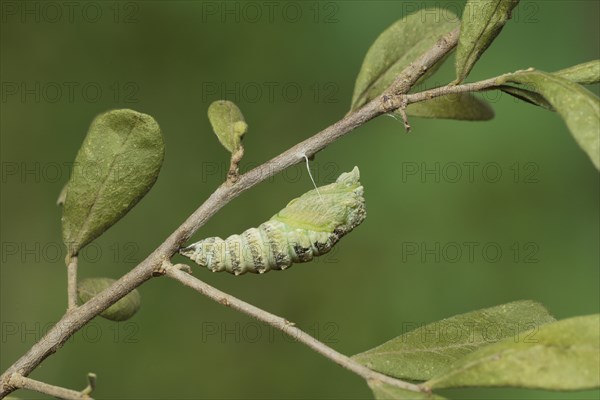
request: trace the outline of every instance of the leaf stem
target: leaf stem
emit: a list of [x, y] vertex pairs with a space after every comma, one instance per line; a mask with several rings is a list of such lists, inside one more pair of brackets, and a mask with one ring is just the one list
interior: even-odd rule
[[239, 165], [243, 157], [244, 153], [244, 147], [240, 145], [239, 149], [232, 153], [230, 161], [230, 166], [227, 177], [227, 181], [231, 183], [235, 183], [239, 176]]
[[67, 266], [67, 284], [68, 306], [67, 310], [69, 311], [77, 308], [77, 279], [78, 263], [78, 259], [77, 255], [73, 255], [70, 259]]

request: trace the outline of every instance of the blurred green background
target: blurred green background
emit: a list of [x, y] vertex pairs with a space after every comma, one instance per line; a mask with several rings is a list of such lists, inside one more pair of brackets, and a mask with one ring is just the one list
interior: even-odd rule
[[[341, 118], [348, 111], [355, 78], [368, 47], [382, 30], [410, 11], [440, 2], [361, 1], [319, 2], [197, 2], [189, 1], [69, 2], [3, 1], [1, 36], [2, 245], [0, 370], [6, 369], [33, 344], [64, 311], [66, 278], [56, 197], [69, 176], [70, 166], [94, 115], [113, 108], [132, 108], [156, 117], [167, 141], [165, 162], [156, 185], [134, 210], [81, 253], [80, 277], [119, 277], [137, 264], [171, 233], [223, 180], [229, 156], [212, 134], [205, 111], [211, 102], [224, 97], [239, 104], [249, 124], [243, 170], [263, 162]], [[348, 356], [361, 352], [402, 333], [408, 325], [427, 323], [460, 313], [520, 299], [540, 300], [559, 319], [599, 311], [599, 175], [558, 116], [508, 97], [486, 94], [496, 112], [495, 120], [477, 123], [412, 119], [413, 132], [405, 135], [401, 123], [385, 116], [369, 123], [319, 153], [311, 165], [318, 184], [330, 183], [339, 173], [360, 165], [369, 215], [364, 224], [341, 242], [336, 251], [318, 261], [262, 276], [215, 274], [197, 268], [196, 277], [290, 320]], [[118, 324], [96, 318], [30, 376], [69, 388], [83, 388], [87, 371], [97, 373], [100, 382], [93, 397], [106, 399], [277, 398], [370, 398], [370, 390], [360, 378], [265, 326], [210, 301], [164, 277], [141, 286], [143, 308], [132, 320]], [[473, 70], [470, 81], [533, 66], [549, 72], [599, 57], [598, 1], [523, 1], [512, 20]], [[299, 165], [253, 188], [230, 203], [193, 237], [224, 236], [258, 225], [312, 185], [304, 166]], [[598, 397], [598, 391], [569, 393], [497, 389], [447, 391], [453, 398], [573, 399]], [[453, 79], [452, 61], [433, 78], [443, 84]], [[460, 13], [465, 2], [441, 2], [442, 6]], [[473, 258], [467, 254], [465, 242], [476, 242]], [[42, 398], [32, 392], [19, 392], [20, 398]], [[421, 171], [438, 169], [439, 176]], [[475, 166], [471, 180], [467, 165]]]

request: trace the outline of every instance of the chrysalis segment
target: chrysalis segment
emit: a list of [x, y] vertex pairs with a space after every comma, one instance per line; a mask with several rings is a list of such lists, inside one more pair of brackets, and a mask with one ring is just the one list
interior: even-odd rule
[[293, 200], [282, 210], [257, 228], [251, 228], [238, 235], [233, 235], [224, 240], [217, 237], [208, 238], [181, 249], [179, 253], [214, 272], [226, 271], [238, 275], [248, 272], [263, 273], [272, 270], [283, 270], [295, 263], [309, 262], [315, 257], [325, 254], [346, 234], [350, 232], [364, 220], [366, 216], [363, 188], [359, 181], [359, 171], [356, 166], [351, 172], [343, 173], [334, 183], [312, 190]]
[[289, 253], [288, 248], [287, 232], [284, 224], [280, 222], [271, 220], [258, 226], [268, 239], [268, 245], [272, 256], [270, 265], [271, 269], [282, 270], [288, 267], [293, 263]]

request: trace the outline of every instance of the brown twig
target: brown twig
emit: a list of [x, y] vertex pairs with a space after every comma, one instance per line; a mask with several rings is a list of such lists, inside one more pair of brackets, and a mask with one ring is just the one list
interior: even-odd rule
[[88, 395], [92, 392], [87, 390], [87, 388], [80, 392], [74, 390], [68, 389], [38, 381], [24, 376], [18, 373], [12, 373], [8, 378], [8, 384], [16, 389], [18, 388], [35, 391], [41, 393], [61, 399], [68, 400], [94, 400]]
[[393, 386], [412, 391], [422, 391], [419, 386], [390, 377], [374, 371], [329, 347], [307, 333], [295, 326], [292, 322], [263, 310], [215, 288], [183, 271], [182, 264], [172, 265], [166, 262], [163, 266], [165, 275], [195, 290], [201, 294], [221, 304], [241, 312], [280, 330], [296, 340], [306, 345], [327, 358], [367, 380], [371, 379], [380, 381]]

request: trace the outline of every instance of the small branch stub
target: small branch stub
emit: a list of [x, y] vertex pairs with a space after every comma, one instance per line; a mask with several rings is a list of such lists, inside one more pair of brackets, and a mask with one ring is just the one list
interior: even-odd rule
[[95, 373], [88, 373], [87, 377], [88, 379], [88, 385], [81, 393], [86, 396], [88, 396], [92, 394], [96, 387], [96, 385], [97, 377]]
[[401, 117], [403, 121], [406, 132], [408, 133], [411, 131], [411, 127], [409, 123], [408, 118], [406, 111], [406, 108], [408, 104], [408, 101], [406, 96], [401, 96], [401, 102], [400, 106], [397, 110], [398, 113]]

